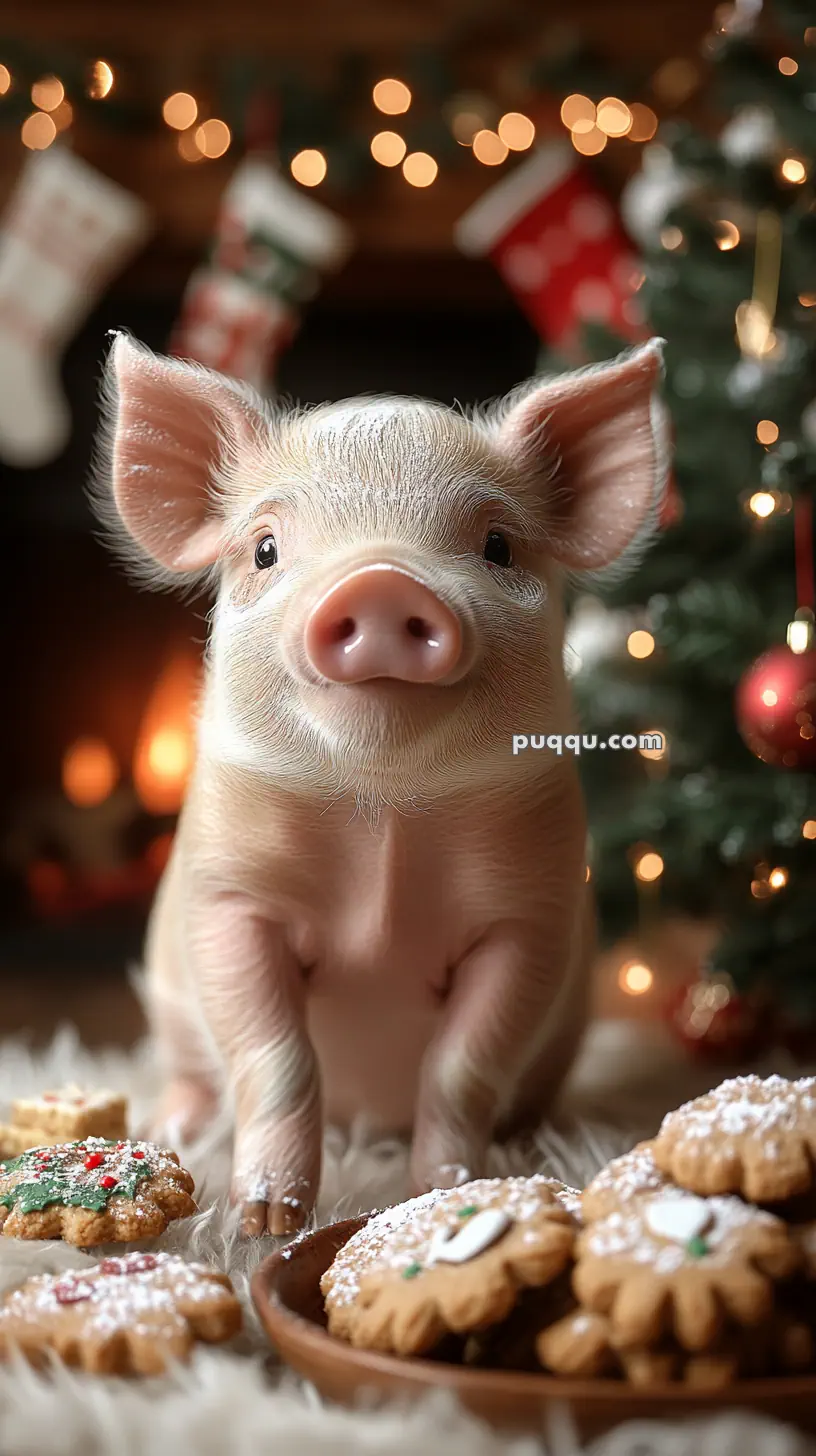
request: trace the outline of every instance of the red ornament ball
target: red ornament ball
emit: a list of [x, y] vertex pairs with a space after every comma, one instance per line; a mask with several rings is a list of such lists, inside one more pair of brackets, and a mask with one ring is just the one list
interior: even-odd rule
[[666, 1007], [667, 1020], [673, 1032], [694, 1059], [724, 1066], [746, 1064], [755, 1059], [770, 1043], [769, 1020], [761, 1005], [735, 992], [727, 981], [700, 979], [683, 985], [675, 990]]
[[737, 727], [751, 752], [764, 761], [784, 768], [811, 770], [816, 769], [816, 649], [797, 654], [784, 644], [765, 652], [744, 675], [737, 686], [735, 703]]

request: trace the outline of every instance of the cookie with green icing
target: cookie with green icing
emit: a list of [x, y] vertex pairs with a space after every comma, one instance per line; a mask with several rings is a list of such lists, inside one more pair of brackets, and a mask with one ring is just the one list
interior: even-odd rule
[[60, 1239], [80, 1247], [111, 1241], [122, 1242], [160, 1235], [171, 1221], [197, 1211], [192, 1196], [194, 1182], [172, 1151], [148, 1142], [87, 1137], [81, 1140], [38, 1147], [0, 1163], [0, 1234], [25, 1239]]

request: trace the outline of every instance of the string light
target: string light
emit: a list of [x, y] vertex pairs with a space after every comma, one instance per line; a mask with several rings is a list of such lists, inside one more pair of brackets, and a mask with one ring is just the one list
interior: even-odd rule
[[204, 157], [215, 160], [225, 154], [231, 144], [231, 131], [225, 122], [216, 118], [211, 118], [200, 125], [195, 131], [195, 142]]
[[488, 129], [482, 129], [474, 135], [472, 142], [473, 153], [478, 161], [487, 166], [499, 165], [505, 161], [508, 155], [509, 148], [497, 133]]
[[655, 640], [650, 632], [643, 630], [635, 630], [627, 637], [626, 647], [630, 655], [637, 659], [645, 659], [655, 651]]
[[169, 127], [181, 131], [188, 129], [196, 121], [198, 114], [198, 108], [196, 100], [191, 94], [184, 92], [176, 92], [166, 98], [162, 107], [162, 113], [164, 121]]
[[789, 877], [788, 871], [783, 867], [776, 867], [771, 872], [768, 878], [770, 886], [774, 890], [779, 890], [787, 885]]
[[381, 165], [389, 168], [399, 165], [405, 156], [407, 148], [404, 139], [396, 133], [391, 131], [384, 131], [376, 134], [372, 139], [370, 147], [372, 157]]
[[523, 151], [528, 149], [532, 144], [535, 138], [535, 126], [531, 119], [522, 113], [514, 112], [507, 112], [500, 118], [497, 128], [498, 134], [505, 146], [514, 151]]
[[652, 86], [656, 94], [673, 106], [679, 105], [690, 96], [700, 80], [700, 72], [696, 64], [687, 58], [677, 57], [666, 61], [652, 77]]
[[625, 136], [632, 127], [632, 114], [628, 106], [622, 101], [615, 97], [608, 97], [603, 99], [598, 103], [596, 115], [596, 123], [599, 128], [606, 136], [615, 138]]
[[782, 56], [778, 62], [778, 68], [781, 73], [786, 76], [790, 76], [794, 75], [798, 72], [799, 68], [798, 62], [793, 58], [789, 56]]
[[752, 494], [748, 501], [748, 508], [754, 515], [760, 518], [766, 518], [772, 514], [776, 508], [776, 501], [774, 496], [771, 492], [761, 491]]
[[451, 130], [457, 142], [463, 146], [471, 146], [475, 133], [484, 127], [485, 118], [482, 114], [475, 111], [462, 110], [454, 116], [451, 123]]
[[775, 443], [779, 437], [779, 427], [774, 421], [767, 419], [763, 419], [758, 422], [756, 429], [756, 438], [759, 443], [767, 446]]
[[799, 159], [790, 157], [783, 160], [780, 169], [780, 174], [783, 179], [794, 184], [799, 184], [805, 181], [807, 174], [807, 170], [805, 164]]
[[65, 130], [71, 125], [73, 119], [73, 108], [69, 102], [66, 100], [50, 114], [59, 133]]
[[49, 75], [38, 80], [31, 86], [31, 100], [41, 111], [52, 112], [61, 104], [65, 96], [64, 85], [55, 75]]
[[102, 99], [110, 93], [113, 87], [115, 78], [113, 70], [109, 63], [102, 59], [98, 59], [91, 64], [87, 92], [90, 99]]
[[654, 975], [652, 971], [645, 963], [638, 961], [628, 961], [621, 966], [618, 975], [618, 985], [625, 994], [638, 996], [647, 993], [651, 988], [654, 982]]
[[5, 95], [10, 89], [12, 81], [11, 73], [5, 65], [0, 64], [0, 95]]
[[321, 151], [314, 149], [304, 149], [297, 153], [290, 162], [290, 171], [294, 179], [304, 186], [311, 187], [319, 185], [324, 179], [327, 173], [327, 160]]
[[204, 157], [196, 142], [195, 130], [189, 129], [179, 133], [177, 140], [177, 147], [178, 153], [182, 160], [188, 163], [195, 163], [203, 161]]
[[571, 136], [571, 141], [574, 148], [580, 154], [586, 156], [597, 155], [604, 150], [607, 143], [607, 135], [594, 125], [590, 130], [584, 132], [572, 131]]
[[660, 878], [664, 869], [664, 862], [661, 856], [655, 851], [647, 851], [635, 862], [634, 872], [637, 879], [644, 883], [650, 883]]
[[674, 251], [680, 248], [684, 242], [684, 234], [680, 228], [672, 225], [663, 228], [660, 232], [660, 242], [663, 248], [670, 251]]
[[586, 95], [575, 93], [568, 96], [561, 105], [560, 114], [562, 122], [567, 129], [573, 132], [578, 131], [588, 131], [595, 125], [596, 117], [596, 106]]
[[99, 804], [109, 797], [119, 778], [119, 770], [113, 755], [106, 743], [99, 739], [88, 737], [76, 741], [66, 752], [62, 767], [62, 786], [68, 800], [77, 806], [90, 807]]
[[411, 91], [405, 83], [395, 78], [386, 78], [376, 83], [373, 89], [372, 98], [375, 107], [382, 112], [390, 115], [401, 114], [407, 111], [410, 107], [412, 98]]
[[409, 154], [403, 162], [402, 169], [405, 180], [414, 187], [422, 188], [432, 185], [438, 173], [438, 165], [434, 158], [427, 153], [420, 151]]
[[632, 118], [632, 123], [628, 133], [628, 139], [633, 142], [645, 142], [652, 139], [657, 131], [658, 119], [654, 111], [648, 106], [642, 103], [635, 102], [629, 107]]
[[29, 116], [24, 122], [21, 129], [21, 138], [24, 145], [33, 150], [45, 150], [54, 140], [57, 134], [57, 127], [52, 117], [42, 111], [38, 111]]
[[802, 826], [802, 837], [809, 840], [816, 839], [816, 820], [812, 819], [807, 819]]
[[719, 219], [715, 224], [715, 243], [719, 250], [724, 252], [734, 249], [740, 241], [740, 232], [734, 223], [726, 219]]
[[660, 729], [649, 729], [644, 732], [650, 735], [659, 735], [662, 740], [662, 746], [657, 748], [641, 747], [638, 750], [643, 758], [650, 760], [659, 760], [663, 759], [667, 751], [668, 745], [666, 734]]

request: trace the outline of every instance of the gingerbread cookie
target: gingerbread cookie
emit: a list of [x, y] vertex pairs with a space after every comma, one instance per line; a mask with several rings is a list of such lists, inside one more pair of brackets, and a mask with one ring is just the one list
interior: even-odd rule
[[150, 1142], [90, 1138], [30, 1150], [14, 1159], [0, 1163], [0, 1231], [4, 1236], [28, 1239], [58, 1239], [82, 1247], [109, 1241], [122, 1242], [161, 1235], [170, 1221], [197, 1212], [191, 1194], [195, 1185], [192, 1176], [180, 1166], [175, 1154]]
[[681, 1186], [700, 1194], [740, 1193], [751, 1202], [768, 1203], [785, 1200], [809, 1190], [813, 1184], [816, 1153], [816, 1078], [810, 1077], [789, 1081], [776, 1075], [766, 1078], [752, 1075], [728, 1079], [717, 1088], [666, 1115], [653, 1145], [654, 1159], [659, 1169]]
[[373, 1217], [340, 1251], [321, 1280], [330, 1331], [358, 1347], [412, 1354], [428, 1352], [449, 1332], [463, 1333], [482, 1329], [507, 1317], [521, 1288], [550, 1284], [570, 1262], [577, 1224], [569, 1207], [577, 1193], [552, 1179], [536, 1176], [477, 1180], [450, 1190], [438, 1190]]
[[645, 1141], [638, 1144], [630, 1151], [614, 1159], [599, 1172], [583, 1192], [581, 1202], [584, 1221], [589, 1222], [603, 1218], [616, 1211], [625, 1211], [637, 1199], [660, 1191], [672, 1183], [654, 1162], [652, 1141]]
[[726, 1326], [758, 1325], [769, 1317], [773, 1304], [773, 1282], [787, 1278], [799, 1266], [801, 1254], [787, 1226], [773, 1215], [728, 1197], [703, 1198], [680, 1190], [667, 1189], [637, 1201], [631, 1210], [615, 1212], [589, 1225], [577, 1239], [573, 1288], [580, 1303], [595, 1312], [609, 1315], [615, 1339], [620, 1346], [654, 1346], [665, 1334], [673, 1334], [684, 1349], [695, 1352], [709, 1349]]
[[580, 1378], [621, 1375], [635, 1386], [650, 1387], [670, 1379], [696, 1388], [717, 1389], [731, 1384], [739, 1376], [804, 1372], [813, 1364], [813, 1336], [805, 1323], [783, 1312], [776, 1313], [760, 1329], [727, 1331], [711, 1349], [693, 1355], [674, 1344], [663, 1343], [655, 1348], [620, 1347], [607, 1316], [579, 1308], [540, 1332], [535, 1345], [541, 1365], [556, 1374]]
[[36, 1098], [21, 1098], [13, 1101], [11, 1124], [0, 1126], [0, 1145], [4, 1156], [12, 1157], [30, 1148], [93, 1136], [117, 1140], [127, 1136], [127, 1103], [123, 1095], [107, 1090], [85, 1090], [74, 1084], [54, 1091], [46, 1091]]
[[108, 1258], [89, 1268], [33, 1277], [5, 1296], [0, 1306], [0, 1357], [18, 1349], [33, 1364], [43, 1364], [50, 1351], [68, 1363], [96, 1373], [161, 1374], [172, 1360], [187, 1359], [196, 1340], [217, 1344], [232, 1337], [241, 1327], [241, 1308], [227, 1276], [198, 1263], [189, 1263], [174, 1254], [133, 1252], [122, 1257]]

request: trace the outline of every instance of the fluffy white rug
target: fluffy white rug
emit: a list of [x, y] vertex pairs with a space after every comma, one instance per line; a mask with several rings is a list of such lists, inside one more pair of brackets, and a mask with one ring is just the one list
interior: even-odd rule
[[[86, 1377], [59, 1367], [46, 1376], [16, 1362], [0, 1369], [0, 1451], [5, 1456], [103, 1456], [155, 1456], [159, 1453], [246, 1456], [342, 1456], [363, 1453], [403, 1456], [420, 1451], [426, 1456], [576, 1456], [581, 1449], [566, 1409], [556, 1410], [538, 1439], [502, 1439], [446, 1399], [432, 1399], [413, 1407], [350, 1412], [324, 1405], [315, 1391], [273, 1361], [248, 1299], [248, 1276], [267, 1250], [262, 1240], [246, 1246], [235, 1237], [235, 1216], [227, 1206], [228, 1129], [222, 1124], [183, 1157], [195, 1176], [201, 1214], [168, 1231], [160, 1246], [211, 1259], [229, 1271], [247, 1309], [246, 1332], [230, 1351], [199, 1350], [191, 1365], [162, 1380], [128, 1381]], [[544, 1126], [526, 1144], [494, 1149], [491, 1172], [544, 1171], [580, 1186], [606, 1158], [653, 1131], [665, 1110], [719, 1080], [710, 1069], [692, 1069], [660, 1036], [611, 1023], [596, 1025], [588, 1040], [557, 1126]], [[149, 1047], [90, 1054], [66, 1028], [45, 1051], [33, 1053], [22, 1041], [6, 1042], [0, 1052], [0, 1102], [70, 1080], [119, 1088], [130, 1096], [134, 1126], [147, 1115], [155, 1083]], [[626, 1423], [585, 1449], [596, 1456], [802, 1456], [816, 1445], [788, 1427], [731, 1411], [718, 1418], [688, 1424]], [[397, 1140], [372, 1140], [360, 1127], [348, 1138], [331, 1129], [326, 1136], [325, 1173], [317, 1219], [323, 1223], [405, 1197], [406, 1148]], [[0, 1288], [7, 1288], [31, 1273], [81, 1266], [95, 1258], [57, 1243], [28, 1244], [0, 1238]], [[773, 1070], [789, 1070], [777, 1057]]]

